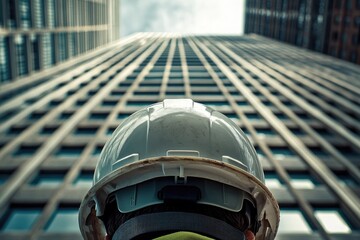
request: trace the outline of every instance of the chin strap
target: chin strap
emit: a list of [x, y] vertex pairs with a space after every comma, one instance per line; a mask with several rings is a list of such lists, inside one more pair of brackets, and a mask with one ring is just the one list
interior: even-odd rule
[[128, 220], [117, 229], [112, 239], [115, 240], [123, 240], [136, 239], [141, 236], [141, 239], [147, 239], [146, 235], [153, 236], [159, 233], [156, 237], [161, 236], [161, 233], [165, 233], [181, 231], [187, 231], [197, 233], [211, 238], [227, 240], [245, 240], [245, 236], [244, 233], [223, 221], [203, 215], [194, 213], [178, 212], [160, 212], [156, 213], [146, 214], [134, 217]]

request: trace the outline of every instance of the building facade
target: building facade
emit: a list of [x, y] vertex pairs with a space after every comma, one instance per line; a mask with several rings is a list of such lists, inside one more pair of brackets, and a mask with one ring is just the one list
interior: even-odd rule
[[30, 77], [26, 88], [16, 83], [0, 89], [0, 179], [0, 239], [81, 239], [77, 223], [78, 208], [84, 196], [92, 185], [92, 176], [100, 153], [105, 143], [115, 129], [124, 119], [135, 111], [166, 98], [190, 98], [220, 111], [241, 127], [255, 146], [265, 172], [266, 183], [277, 199], [281, 210], [281, 221], [277, 239], [360, 239], [360, 186], [359, 158], [360, 144], [360, 98], [359, 67], [345, 62], [257, 36], [232, 37], [218, 36], [187, 37], [159, 34], [138, 34], [84, 55], [81, 65], [72, 65], [42, 82]]
[[360, 65], [360, 1], [354, 0], [297, 0], [293, 1], [283, 0], [255, 0], [246, 2], [246, 10], [245, 33], [254, 33], [296, 45], [302, 47], [334, 56]]
[[120, 1], [114, 0], [5, 0], [1, 0], [0, 9], [0, 83], [17, 80], [68, 60], [112, 41], [119, 39], [119, 14], [116, 14], [119, 10]]

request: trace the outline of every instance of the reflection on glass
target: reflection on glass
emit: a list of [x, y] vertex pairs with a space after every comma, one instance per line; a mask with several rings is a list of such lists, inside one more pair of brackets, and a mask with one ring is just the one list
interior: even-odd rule
[[315, 216], [320, 222], [327, 232], [332, 233], [349, 233], [352, 231], [351, 230], [345, 221], [341, 216], [339, 212], [340, 211], [333, 209], [335, 210], [316, 210], [315, 212]]
[[284, 209], [280, 211], [280, 219], [281, 219], [278, 232], [281, 233], [311, 233], [311, 230], [309, 226], [301, 212], [298, 210], [288, 209]]

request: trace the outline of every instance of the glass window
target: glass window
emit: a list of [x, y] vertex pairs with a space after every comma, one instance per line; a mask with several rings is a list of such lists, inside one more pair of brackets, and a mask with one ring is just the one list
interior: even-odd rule
[[103, 148], [103, 146], [101, 145], [97, 145], [93, 151], [92, 155], [95, 156], [99, 156]]
[[257, 135], [262, 136], [275, 136], [276, 134], [272, 129], [268, 128], [256, 128]]
[[283, 113], [276, 113], [276, 115], [275, 113], [276, 117], [280, 119], [281, 120], [289, 120], [289, 117]]
[[347, 10], [351, 10], [352, 6], [352, 1], [354, 0], [347, 0], [346, 3], [346, 8]]
[[47, 16], [48, 20], [47, 25], [49, 28], [53, 28], [55, 25], [55, 4], [54, 0], [47, 0]]
[[221, 92], [217, 91], [209, 92], [211, 91], [195, 91], [191, 93], [194, 95], [210, 95], [212, 96], [217, 95], [221, 95]]
[[29, 125], [15, 125], [11, 126], [7, 133], [10, 134], [19, 134], [25, 130], [28, 126]]
[[106, 134], [107, 136], [111, 136], [114, 131], [115, 131], [116, 127], [109, 127], [107, 130]]
[[82, 106], [89, 100], [87, 99], [80, 99], [76, 101], [76, 106]]
[[102, 102], [102, 106], [114, 106], [119, 102], [116, 100], [105, 100]]
[[39, 147], [39, 145], [22, 145], [15, 151], [14, 156], [30, 156], [36, 152], [36, 151]]
[[31, 37], [30, 38], [32, 53], [32, 69], [35, 70], [39, 70], [40, 68], [40, 60], [39, 55], [40, 57], [39, 49], [39, 45], [40, 39], [39, 41], [39, 36], [33, 34], [29, 36]]
[[120, 96], [124, 95], [125, 91], [123, 90], [114, 90], [110, 93], [112, 97], [113, 96]]
[[358, 16], [354, 18], [354, 22], [355, 26], [359, 27], [360, 25], [360, 16]]
[[[259, 158], [264, 158], [265, 156], [264, 152], [257, 146], [255, 148], [257, 154]], [[249, 134], [247, 132], [249, 131], [246, 129], [246, 131], [244, 131], [245, 134]]]
[[166, 93], [166, 97], [169, 98], [175, 98], [184, 97], [185, 95], [185, 93], [181, 91], [175, 92], [177, 91], [167, 91]]
[[343, 174], [335, 173], [338, 178], [338, 181], [339, 179], [341, 185], [350, 187], [354, 187], [357, 188], [358, 186], [357, 182], [349, 175], [347, 174]]
[[59, 61], [63, 61], [68, 58], [67, 53], [68, 50], [67, 45], [67, 34], [65, 33], [60, 33], [58, 34], [59, 46]]
[[14, 38], [16, 52], [17, 66], [18, 76], [24, 75], [28, 72], [27, 61], [26, 39], [26, 37], [25, 36], [17, 35]]
[[229, 112], [231, 113], [223, 113], [224, 115], [232, 120], [239, 120], [239, 118], [237, 114], [233, 112]]
[[124, 119], [130, 116], [132, 114], [130, 113], [119, 113], [117, 117], [117, 119]]
[[34, 25], [36, 28], [40, 28], [44, 26], [44, 8], [43, 1], [41, 0], [33, 0], [34, 18]]
[[275, 105], [271, 102], [267, 100], [262, 102], [264, 103], [263, 104], [266, 106], [273, 106]]
[[9, 177], [10, 175], [10, 173], [6, 173], [2, 172], [1, 174], [0, 172], [0, 185], [5, 183]]
[[281, 188], [282, 186], [282, 184], [277, 174], [273, 172], [265, 172], [265, 183], [267, 187], [272, 188]]
[[249, 106], [249, 103], [248, 102], [244, 100], [245, 101], [239, 101], [236, 103], [240, 106]]
[[229, 107], [229, 106], [228, 102], [224, 101], [201, 101], [201, 103], [207, 106], [213, 107], [217, 108], [215, 107]]
[[281, 209], [280, 214], [280, 219], [281, 219], [279, 227], [278, 233], [311, 233], [311, 229], [301, 212], [297, 209], [289, 208], [291, 209]]
[[16, 13], [16, 3], [18, 2], [14, 1], [8, 1], [9, 3], [9, 13], [8, 26], [10, 29], [17, 28]]
[[43, 64], [44, 68], [48, 68], [49, 67], [55, 63], [55, 51], [53, 47], [54, 46], [54, 42], [52, 34], [48, 33], [46, 33], [42, 35], [41, 40], [41, 47], [43, 54]]
[[108, 112], [95, 112], [91, 113], [89, 118], [93, 120], [97, 120], [106, 119], [109, 114]]
[[337, 150], [347, 158], [351, 158], [358, 159], [359, 155], [351, 146], [335, 146]]
[[327, 232], [332, 233], [349, 233], [352, 231], [351, 230], [349, 226], [341, 215], [341, 214], [338, 209], [318, 209], [320, 210], [315, 210], [315, 216], [320, 222]]
[[292, 157], [296, 156], [293, 151], [292, 151], [287, 147], [271, 147], [271, 150], [275, 158], [279, 160], [284, 160], [288, 158], [286, 157]]
[[251, 120], [258, 120], [262, 119], [260, 115], [256, 113], [247, 113], [245, 114], [248, 119]]
[[84, 135], [92, 135], [96, 134], [96, 133], [98, 129], [98, 127], [94, 127], [96, 126], [92, 127], [79, 127], [75, 130], [75, 134]]
[[27, 29], [31, 27], [31, 13], [30, 4], [30, 0], [19, 0], [19, 11], [20, 15], [21, 25], [22, 28]]
[[[153, 96], [155, 95], [159, 95], [159, 92], [157, 91], [137, 91], [133, 94], [135, 95], [142, 96], [146, 96], [153, 95]], [[178, 92], [174, 92], [175, 94]]]
[[0, 4], [0, 28], [4, 28], [5, 27], [4, 24], [4, 16], [3, 11], [4, 7], [3, 4]]
[[59, 208], [54, 214], [54, 215], [47, 226], [46, 227], [46, 232], [66, 233], [67, 232], [79, 232], [78, 221], [78, 208], [73, 207], [75, 208]]
[[306, 133], [301, 129], [296, 127], [294, 128], [289, 128], [290, 131], [297, 136], [304, 136]]
[[333, 135], [327, 128], [323, 127], [314, 127], [313, 129], [319, 134], [324, 137], [333, 136]]
[[4, 82], [9, 80], [10, 78], [10, 67], [9, 60], [10, 62], [9, 55], [9, 38], [5, 37], [0, 37], [0, 82]]
[[311, 175], [303, 173], [291, 173], [290, 175], [292, 186], [296, 188], [305, 189], [314, 189], [315, 187], [315, 182]]
[[56, 152], [56, 156], [61, 157], [79, 157], [81, 154], [83, 150], [84, 146], [61, 146], [59, 150]]
[[89, 171], [85, 171], [81, 172], [74, 182], [73, 185], [77, 187], [82, 187], [91, 188], [93, 180], [93, 172]]
[[144, 107], [152, 104], [155, 102], [145, 101], [128, 101], [127, 104], [127, 106], [132, 107]]
[[79, 55], [78, 54], [79, 50], [78, 39], [78, 33], [75, 32], [71, 34], [71, 40], [72, 44], [71, 44], [73, 52], [72, 51], [73, 56]]
[[350, 61], [356, 63], [357, 61], [358, 55], [356, 51], [352, 51], [350, 55]]
[[45, 126], [40, 132], [41, 134], [45, 134], [45, 135], [54, 133], [57, 129], [59, 127], [57, 126]]
[[8, 214], [6, 215], [4, 223], [1, 228], [2, 232], [21, 231], [26, 231], [30, 230], [33, 224], [39, 216], [41, 212], [41, 208], [19, 208], [15, 207], [10, 209]]
[[32, 112], [29, 117], [29, 119], [33, 119], [37, 120], [43, 117], [47, 112], [45, 111], [35, 111], [37, 112]]
[[73, 112], [63, 112], [59, 115], [58, 119], [69, 119], [73, 114]]
[[31, 183], [31, 185], [39, 186], [44, 187], [56, 187], [60, 185], [63, 182], [65, 173], [61, 172], [40, 172]]

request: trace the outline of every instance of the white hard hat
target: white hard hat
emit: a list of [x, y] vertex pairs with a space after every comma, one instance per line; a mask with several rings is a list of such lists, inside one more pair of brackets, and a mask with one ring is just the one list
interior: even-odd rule
[[230, 211], [237, 212], [241, 210], [245, 199], [251, 202], [256, 210], [256, 217], [261, 225], [255, 239], [273, 239], [276, 234], [279, 222], [279, 208], [275, 199], [264, 183], [264, 175], [261, 165], [254, 148], [245, 135], [237, 125], [224, 115], [212, 109], [188, 99], [177, 99], [175, 100], [165, 100], [136, 112], [122, 122], [105, 145], [94, 173], [94, 185], [85, 197], [80, 207], [79, 222], [81, 231], [85, 239], [95, 239], [101, 235], [101, 222], [96, 218], [103, 215], [110, 195], [115, 197], [118, 210], [123, 213], [132, 212], [151, 205], [160, 204], [166, 200], [163, 191], [166, 186], [189, 185], [196, 187], [196, 192], [189, 196], [183, 198], [195, 198], [196, 203], [214, 206]]

